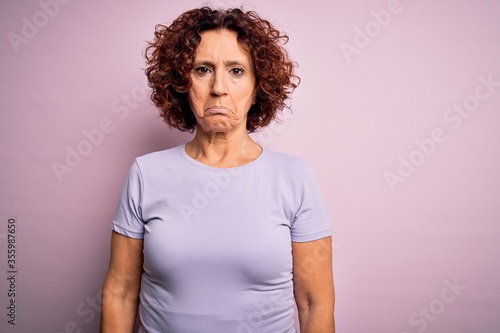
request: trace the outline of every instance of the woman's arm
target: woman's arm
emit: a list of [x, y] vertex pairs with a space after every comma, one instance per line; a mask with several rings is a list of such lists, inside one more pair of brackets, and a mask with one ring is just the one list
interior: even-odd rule
[[132, 333], [133, 331], [139, 301], [139, 294], [142, 270], [143, 254], [143, 240], [129, 238], [113, 231], [112, 233], [110, 263], [107, 275], [104, 284], [102, 294], [101, 333]]
[[332, 242], [331, 237], [326, 237], [321, 239], [309, 242], [292, 242], [293, 259], [294, 291], [296, 301], [299, 315], [301, 333], [335, 333], [334, 312], [334, 305], [335, 299], [332, 268]]

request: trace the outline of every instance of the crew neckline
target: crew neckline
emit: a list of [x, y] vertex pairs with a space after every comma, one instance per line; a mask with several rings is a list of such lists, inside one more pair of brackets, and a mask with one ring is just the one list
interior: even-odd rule
[[266, 154], [268, 150], [264, 146], [260, 145], [262, 151], [258, 157], [252, 161], [248, 163], [239, 166], [227, 168], [215, 167], [202, 163], [191, 157], [186, 152], [185, 148], [188, 142], [185, 142], [179, 146], [179, 152], [182, 157], [189, 163], [195, 166], [209, 171], [220, 172], [235, 170], [239, 170], [250, 167], [260, 162]]

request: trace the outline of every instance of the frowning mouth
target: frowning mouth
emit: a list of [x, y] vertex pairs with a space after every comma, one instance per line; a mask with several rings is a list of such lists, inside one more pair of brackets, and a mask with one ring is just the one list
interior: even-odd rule
[[210, 115], [214, 115], [221, 114], [223, 115], [231, 113], [230, 112], [230, 110], [222, 106], [214, 106], [209, 108], [205, 111]]

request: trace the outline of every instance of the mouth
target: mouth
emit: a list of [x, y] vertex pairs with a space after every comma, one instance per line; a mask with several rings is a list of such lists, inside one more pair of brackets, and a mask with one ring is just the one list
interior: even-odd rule
[[211, 115], [215, 115], [219, 114], [224, 115], [228, 114], [230, 111], [230, 110], [222, 106], [215, 106], [211, 107], [206, 110], [207, 114]]

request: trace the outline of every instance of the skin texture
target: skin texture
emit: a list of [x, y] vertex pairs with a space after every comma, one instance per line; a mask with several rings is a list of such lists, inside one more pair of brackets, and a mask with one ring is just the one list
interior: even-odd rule
[[187, 154], [199, 161], [208, 165], [218, 167], [232, 167], [249, 163], [258, 157], [263, 150], [248, 135], [246, 125], [248, 111], [255, 99], [256, 83], [251, 56], [244, 47], [237, 40], [237, 33], [227, 30], [211, 30], [201, 33], [201, 41], [196, 51], [193, 70], [190, 75], [192, 80], [192, 85], [188, 93], [190, 106], [197, 120], [197, 130], [194, 138], [186, 147]]
[[335, 295], [334, 291], [332, 267], [332, 242], [331, 237], [326, 237], [321, 239], [309, 242], [293, 242], [292, 245], [294, 281], [294, 294], [297, 304], [301, 333], [335, 333], [334, 310]]
[[108, 272], [104, 283], [102, 296], [101, 333], [132, 333], [139, 303], [139, 295], [143, 260], [142, 255], [143, 245], [143, 241], [126, 237], [113, 231], [112, 233], [110, 262]]
[[[188, 93], [189, 102], [197, 120], [197, 129], [193, 140], [186, 145], [186, 153], [193, 158], [207, 165], [224, 168], [244, 165], [256, 159], [262, 153], [262, 148], [251, 139], [246, 128], [247, 112], [254, 101], [256, 80], [251, 57], [243, 45], [238, 43], [236, 33], [228, 30], [213, 30], [203, 32], [201, 42], [197, 49], [194, 68], [191, 73], [192, 85]], [[334, 293], [332, 267], [332, 255], [331, 236], [314, 241], [300, 243], [292, 242], [294, 281], [294, 292], [299, 312], [301, 333], [330, 333], [335, 332], [333, 311], [334, 307]], [[135, 240], [113, 232], [112, 236], [110, 265], [103, 289], [103, 301], [101, 323], [101, 333], [132, 333], [139, 300], [139, 293], [143, 259], [142, 254], [143, 244], [142, 240]]]

